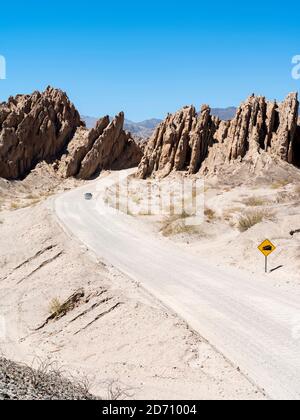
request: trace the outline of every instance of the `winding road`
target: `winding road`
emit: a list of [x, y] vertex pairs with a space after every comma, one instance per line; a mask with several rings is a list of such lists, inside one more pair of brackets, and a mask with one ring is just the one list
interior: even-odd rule
[[[295, 290], [289, 295], [265, 282], [266, 278], [254, 278], [231, 268], [221, 269], [207, 264], [204, 260], [180, 248], [166, 238], [160, 238], [143, 227], [132, 217], [108, 208], [103, 201], [103, 193], [106, 187], [116, 182], [119, 173], [112, 174], [60, 195], [55, 200], [54, 206], [57, 217], [66, 230], [81, 241], [104, 261], [114, 266], [144, 287], [185, 320], [227, 358], [272, 399], [300, 399], [300, 292]], [[84, 199], [84, 192], [92, 192], [94, 199], [89, 201]], [[130, 171], [124, 171], [121, 176], [126, 177]]]

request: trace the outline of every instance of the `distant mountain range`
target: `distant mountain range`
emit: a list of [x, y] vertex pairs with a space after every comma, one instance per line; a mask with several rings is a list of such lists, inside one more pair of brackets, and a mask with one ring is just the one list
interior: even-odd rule
[[211, 110], [211, 114], [218, 117], [222, 120], [231, 120], [235, 115], [237, 108], [233, 107], [229, 107], [225, 108], [212, 108]]
[[[154, 130], [159, 124], [162, 120], [153, 118], [153, 119], [146, 120], [139, 122], [134, 122], [130, 120], [125, 119], [124, 129], [131, 132], [131, 134], [137, 137], [145, 138], [150, 137]], [[91, 128], [95, 127], [98, 118], [86, 116], [81, 116], [81, 117], [86, 124], [87, 128]]]
[[[153, 118], [139, 122], [134, 122], [130, 120], [125, 119], [124, 129], [131, 132], [132, 135], [137, 138], [147, 138], [151, 136], [155, 128], [159, 125], [162, 120], [160, 119]], [[236, 111], [236, 107], [230, 107], [226, 108], [212, 108], [211, 112], [213, 116], [217, 116], [223, 120], [228, 120], [233, 118]], [[86, 116], [80, 116], [86, 124], [87, 128], [91, 128], [95, 127], [98, 118]]]
[[153, 118], [152, 119], [141, 121], [143, 122], [136, 122], [138, 123], [129, 120], [125, 120], [124, 126], [125, 130], [130, 131], [133, 136], [137, 137], [146, 138], [150, 137], [155, 129], [160, 123], [163, 120]]
[[90, 129], [95, 127], [96, 125], [96, 123], [98, 119], [94, 117], [85, 116], [81, 116], [81, 118], [85, 123], [87, 128]]

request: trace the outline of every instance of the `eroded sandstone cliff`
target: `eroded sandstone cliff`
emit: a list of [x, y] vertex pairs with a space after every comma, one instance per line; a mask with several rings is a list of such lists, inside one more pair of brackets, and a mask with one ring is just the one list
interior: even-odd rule
[[220, 165], [231, 161], [255, 158], [263, 151], [274, 157], [295, 165], [300, 165], [300, 130], [297, 124], [299, 103], [296, 93], [291, 93], [282, 103], [270, 102], [263, 97], [251, 96], [238, 108], [235, 117], [230, 121], [223, 121], [211, 115], [210, 108], [205, 104], [197, 115], [194, 106], [186, 107], [174, 114], [168, 116], [159, 126], [150, 140], [138, 169], [138, 177], [145, 178], [155, 173], [161, 176], [166, 176], [173, 170], [186, 170], [191, 174], [199, 172], [205, 174], [217, 172]]
[[74, 176], [84, 179], [90, 178], [104, 169], [124, 169], [138, 165], [142, 156], [142, 151], [132, 138], [130, 133], [124, 131], [124, 113], [119, 113], [111, 123], [108, 116], [99, 120], [95, 128], [88, 130], [81, 121], [79, 113], [63, 91], [49, 87], [43, 93], [35, 92], [31, 95], [21, 95], [9, 98], [8, 102], [0, 104], [0, 177], [8, 179], [19, 179], [25, 176], [35, 167], [38, 162], [45, 161], [49, 163], [53, 163], [58, 173], [66, 177]]
[[102, 169], [113, 169], [117, 170], [130, 168], [138, 165], [142, 157], [142, 151], [131, 137], [130, 133], [123, 131], [124, 119], [124, 115], [122, 111], [110, 122], [109, 117], [106, 116], [98, 121], [95, 128], [89, 130], [82, 128], [78, 129], [73, 139], [69, 142], [65, 156], [63, 157], [60, 169], [65, 177], [75, 176], [81, 179], [88, 179], [99, 173]]
[[8, 102], [0, 104], [0, 177], [8, 179], [17, 179], [22, 177], [28, 173], [38, 162], [43, 160], [50, 161], [57, 158], [73, 135], [81, 123], [79, 114], [64, 92], [48, 87], [44, 93], [35, 92], [31, 95], [19, 95], [9, 98]]

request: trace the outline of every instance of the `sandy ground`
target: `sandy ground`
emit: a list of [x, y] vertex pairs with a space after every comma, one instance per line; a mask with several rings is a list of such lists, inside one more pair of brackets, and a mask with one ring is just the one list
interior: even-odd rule
[[[300, 233], [296, 233], [292, 236], [290, 232], [300, 228], [300, 205], [299, 186], [295, 183], [289, 183], [285, 185], [275, 184], [253, 188], [238, 187], [227, 190], [208, 190], [205, 203], [207, 208], [211, 210], [210, 216], [206, 220], [203, 226], [204, 237], [191, 243], [184, 240], [185, 246], [219, 266], [229, 265], [249, 272], [255, 277], [264, 274], [265, 262], [264, 257], [257, 248], [260, 243], [266, 239], [270, 240], [277, 248], [268, 258], [268, 272], [265, 276], [265, 281], [270, 282], [276, 287], [283, 288], [293, 294], [293, 288], [300, 288]], [[244, 231], [240, 229], [240, 223], [247, 214], [262, 216], [263, 220]]]
[[[265, 397], [237, 369], [181, 320], [140, 287], [114, 269], [96, 260], [85, 248], [68, 237], [58, 225], [49, 205], [49, 198], [43, 196], [43, 200], [29, 203], [29, 207], [18, 209], [10, 208], [11, 198], [4, 195], [5, 185], [1, 184], [2, 211], [0, 215], [0, 249], [1, 329], [0, 346], [3, 356], [30, 364], [43, 360], [55, 361], [68, 373], [77, 377], [87, 376], [91, 384], [91, 392], [105, 397], [113, 381], [129, 396], [134, 398], [233, 399], [259, 399]], [[80, 298], [60, 317], [46, 321], [49, 316], [49, 308], [54, 299], [62, 303], [79, 289]], [[23, 187], [19, 184], [13, 187], [9, 185], [12, 195], [18, 197], [19, 205], [25, 201], [19, 194]], [[58, 187], [62, 190], [71, 186], [55, 185], [51, 193]]]
[[[250, 173], [248, 168], [241, 167], [236, 175], [229, 170], [222, 176], [205, 178], [193, 177], [199, 182], [203, 182], [203, 188], [198, 200], [203, 216], [196, 224], [189, 225], [189, 217], [185, 214], [166, 215], [160, 216], [147, 215], [147, 192], [151, 183], [155, 192], [158, 185], [163, 185], [164, 194], [180, 191], [183, 181], [187, 178], [182, 174], [174, 174], [167, 178], [167, 189], [165, 182], [160, 180], [134, 181], [133, 186], [129, 191], [129, 209], [137, 205], [137, 210], [134, 214], [130, 211], [128, 213], [141, 221], [159, 235], [165, 236], [179, 245], [203, 257], [213, 265], [221, 267], [231, 266], [255, 275], [264, 275], [265, 265], [264, 256], [256, 249], [263, 240], [268, 239], [276, 246], [276, 250], [268, 257], [268, 272], [265, 276], [265, 280], [292, 293], [293, 287], [300, 287], [300, 232], [293, 235], [289, 233], [300, 228], [300, 171], [290, 165], [282, 163], [277, 166], [273, 166], [268, 170], [260, 172], [259, 176]], [[255, 224], [251, 222], [245, 229], [242, 225], [245, 218], [258, 219]], [[111, 188], [107, 193], [107, 203], [112, 205]], [[181, 197], [175, 195], [175, 205], [180, 203]]]
[[[140, 284], [189, 323], [189, 325], [218, 349], [260, 387], [265, 389], [268, 396], [274, 399], [299, 399], [299, 386], [300, 370], [298, 329], [299, 325], [300, 301], [299, 288], [284, 290], [274, 286], [274, 282], [265, 282], [265, 276], [257, 273], [254, 277], [245, 270], [223, 264], [218, 268], [214, 259], [210, 261], [197, 253], [190, 247], [185, 248], [160, 234], [153, 233], [153, 225], [144, 223], [133, 216], [133, 207], [123, 198], [126, 190], [121, 183], [129, 184], [128, 171], [122, 171], [55, 197], [54, 204], [55, 212], [63, 227], [84, 244], [101, 259], [113, 265]], [[181, 224], [182, 230], [189, 240], [201, 241], [202, 218], [196, 218], [197, 225]], [[107, 207], [105, 191], [116, 186], [116, 202], [119, 196], [123, 210], [128, 209], [129, 214]], [[186, 216], [186, 209], [177, 220], [170, 216], [171, 222], [162, 233], [171, 235], [174, 222], [184, 223], [191, 222], [194, 218]], [[241, 225], [243, 231], [253, 225], [253, 220], [243, 212]], [[213, 219], [214, 211], [208, 208], [205, 212], [205, 218]], [[179, 189], [174, 187], [171, 194], [180, 198]], [[87, 192], [92, 193], [93, 199], [88, 201], [83, 198]], [[149, 198], [149, 181], [144, 188]], [[156, 196], [159, 189], [156, 188], [152, 195]], [[255, 222], [263, 220], [256, 215]], [[169, 195], [164, 189], [164, 199]], [[196, 195], [191, 190], [191, 197]], [[174, 209], [180, 211], [176, 204]], [[171, 183], [176, 180], [167, 179]], [[230, 227], [235, 225], [230, 222]]]
[[0, 178], [0, 212], [4, 210], [16, 210], [22, 208], [30, 207], [44, 201], [48, 198], [55, 194], [66, 191], [83, 184], [83, 182], [72, 178], [62, 181], [56, 174], [51, 165], [41, 162], [36, 167], [23, 181], [10, 181]]

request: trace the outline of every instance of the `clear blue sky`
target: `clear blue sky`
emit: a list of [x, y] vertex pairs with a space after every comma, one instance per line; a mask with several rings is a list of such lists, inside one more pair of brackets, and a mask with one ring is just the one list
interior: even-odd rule
[[296, 81], [291, 78], [292, 56], [300, 53], [300, 7], [297, 1], [282, 2], [266, 1], [239, 2], [197, 1], [192, 2], [156, 1], [141, 3], [133, 1], [89, 1], [81, 2], [57, 0], [40, 2], [27, 0], [2, 2], [0, 14], [0, 55], [5, 55], [7, 62], [7, 80], [0, 80], [0, 100], [6, 100], [8, 96], [43, 89], [49, 84], [64, 89], [82, 114], [99, 117], [104, 114], [114, 114], [121, 110], [125, 111], [126, 117], [136, 121], [152, 117], [162, 117], [168, 112], [172, 112], [184, 105], [193, 103], [198, 109], [203, 102], [215, 107], [223, 107], [238, 104], [253, 92], [275, 98], [281, 99], [290, 91], [300, 90], [300, 80]]

